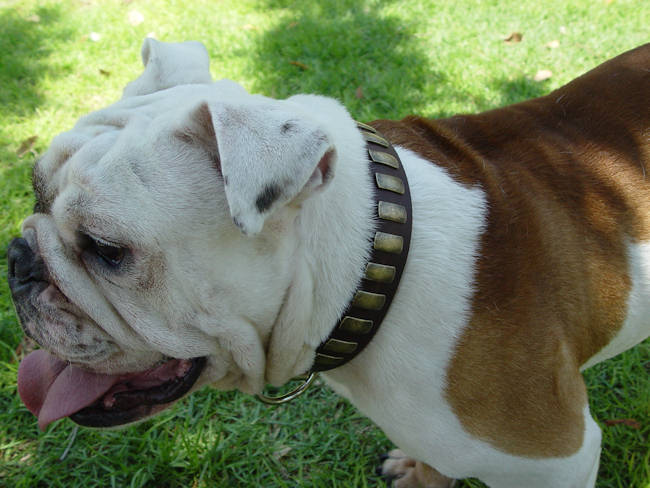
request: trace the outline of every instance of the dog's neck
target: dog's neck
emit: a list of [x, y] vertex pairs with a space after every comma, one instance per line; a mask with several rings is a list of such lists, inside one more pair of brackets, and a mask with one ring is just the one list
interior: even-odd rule
[[390, 143], [373, 127], [358, 123], [366, 143], [369, 173], [376, 186], [373, 196], [373, 205], [377, 225], [371, 244], [371, 255], [365, 267], [362, 279], [341, 318], [326, 340], [321, 343], [316, 352], [314, 363], [310, 369], [312, 373], [326, 371], [342, 366], [359, 354], [373, 338], [389, 309], [398, 287], [408, 254], [411, 236], [412, 214], [410, 192], [407, 177], [398, 155]]
[[[272, 384], [283, 384], [291, 378], [308, 370], [321, 371], [340, 366], [356, 355], [371, 338], [389, 307], [403, 268], [410, 238], [410, 199], [406, 179], [394, 150], [385, 148], [385, 141], [370, 127], [360, 124], [360, 132], [355, 126], [347, 139], [335, 136], [340, 157], [336, 176], [328, 190], [303, 206], [297, 224], [295, 274], [274, 328], [268, 349], [266, 380]], [[372, 250], [378, 246], [375, 232], [396, 232], [403, 252], [394, 253]], [[383, 175], [404, 182], [407, 192], [381, 189], [374, 166]], [[375, 311], [375, 305], [365, 306], [362, 301], [377, 298], [386, 304]], [[368, 261], [372, 257], [374, 276], [369, 275]], [[378, 207], [393, 210], [377, 215]], [[382, 200], [391, 200], [378, 205], [376, 194]], [[385, 271], [394, 275], [386, 281]]]

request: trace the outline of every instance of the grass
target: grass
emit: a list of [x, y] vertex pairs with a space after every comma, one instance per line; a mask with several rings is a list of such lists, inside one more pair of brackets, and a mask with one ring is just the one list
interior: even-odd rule
[[[80, 115], [119, 99], [122, 87], [141, 72], [138, 51], [143, 37], [150, 33], [163, 40], [199, 39], [205, 43], [211, 55], [213, 76], [236, 79], [250, 90], [280, 98], [298, 92], [316, 92], [341, 99], [358, 120], [401, 117], [412, 112], [434, 117], [484, 110], [546, 93], [617, 53], [648, 41], [650, 10], [646, 0], [549, 0], [545, 2], [500, 1], [332, 0], [312, 1], [267, 0], [177, 1], [80, 0], [68, 1], [0, 0], [0, 198], [0, 486], [23, 487], [175, 487], [234, 486], [385, 486], [374, 474], [377, 456], [391, 446], [384, 435], [350, 406], [321, 385], [288, 407], [268, 408], [244, 395], [203, 390], [155, 420], [119, 431], [80, 430], [65, 460], [60, 460], [74, 426], [67, 420], [58, 421], [44, 433], [39, 433], [34, 419], [17, 399], [15, 383], [22, 334], [14, 316], [6, 283], [6, 245], [34, 204], [28, 179], [35, 154], [42, 153], [55, 134], [70, 127]], [[650, 343], [645, 343], [587, 372], [592, 411], [605, 432], [598, 488], [650, 488]], [[554, 76], [543, 82], [532, 81], [536, 71], [549, 68]], [[522, 42], [509, 44], [502, 40], [514, 30], [523, 34]], [[127, 17], [135, 9], [143, 14], [144, 22], [134, 26]], [[611, 419], [636, 419], [639, 428], [624, 424], [606, 425]], [[39, 136], [21, 157], [18, 153], [22, 142], [33, 136]], [[482, 485], [470, 479], [460, 486], [477, 488]], [[560, 47], [547, 47], [550, 41], [558, 41]]]

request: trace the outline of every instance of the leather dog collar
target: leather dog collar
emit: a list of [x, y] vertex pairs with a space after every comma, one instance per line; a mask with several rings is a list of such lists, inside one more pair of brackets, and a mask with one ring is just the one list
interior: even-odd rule
[[314, 364], [307, 374], [298, 378], [303, 381], [297, 388], [281, 396], [273, 397], [258, 395], [259, 399], [268, 404], [279, 404], [287, 402], [303, 393], [311, 384], [319, 372], [327, 371], [345, 364], [362, 351], [377, 331], [389, 308], [398, 287], [407, 258], [410, 243], [412, 223], [412, 205], [407, 177], [398, 155], [390, 143], [374, 127], [356, 122], [365, 140], [369, 159], [369, 170], [376, 187], [373, 195], [375, 202], [377, 226], [375, 230], [370, 257], [360, 284], [335, 328], [317, 349]]
[[402, 164], [396, 152], [390, 143], [372, 127], [361, 123], [356, 123], [365, 139], [370, 162], [368, 166], [375, 185], [374, 195], [377, 223], [372, 246], [372, 251], [360, 284], [339, 322], [330, 335], [316, 350], [316, 358], [310, 372], [322, 372], [341, 366], [356, 356], [370, 341], [378, 329], [389, 308], [398, 287], [406, 261], [410, 244], [412, 208], [408, 181]]

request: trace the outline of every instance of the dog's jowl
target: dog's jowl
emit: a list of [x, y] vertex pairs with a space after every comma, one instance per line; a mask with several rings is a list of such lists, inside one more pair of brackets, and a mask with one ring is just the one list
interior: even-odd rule
[[642, 341], [650, 331], [650, 44], [620, 55], [547, 96], [480, 114], [430, 120], [416, 117], [359, 124], [335, 99], [300, 94], [281, 101], [250, 94], [231, 80], [212, 81], [206, 49], [198, 42], [167, 44], [147, 38], [142, 49], [145, 72], [125, 88], [121, 101], [81, 118], [72, 129], [57, 136], [33, 170], [37, 207], [9, 248], [9, 283], [23, 329], [43, 347], [24, 358], [17, 373], [19, 394], [42, 428], [63, 416], [90, 427], [113, 427], [149, 418], [203, 385], [260, 394], [265, 382], [280, 386], [301, 373], [322, 371], [327, 382], [373, 420], [401, 449], [391, 452], [381, 468], [400, 487], [446, 487], [458, 478], [473, 476], [496, 488], [593, 487], [597, 476], [601, 434], [590, 413], [581, 371]]

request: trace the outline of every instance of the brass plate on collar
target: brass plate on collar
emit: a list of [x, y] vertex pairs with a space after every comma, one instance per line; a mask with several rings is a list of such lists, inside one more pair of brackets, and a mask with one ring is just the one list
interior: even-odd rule
[[339, 325], [338, 329], [345, 332], [353, 334], [365, 334], [371, 331], [374, 323], [370, 320], [361, 319], [349, 316], [345, 316]]
[[370, 310], [381, 310], [384, 305], [386, 300], [386, 296], [382, 294], [379, 294], [358, 290], [355, 295], [352, 302], [352, 305], [363, 309]]
[[341, 340], [332, 338], [327, 341], [323, 347], [323, 351], [328, 353], [341, 354], [349, 354], [354, 352], [358, 347], [358, 343], [354, 342], [346, 341]]
[[388, 141], [382, 137], [374, 133], [364, 132], [363, 135], [366, 140], [366, 141], [375, 143], [385, 147], [388, 148], [390, 145]]
[[394, 192], [400, 194], [404, 194], [405, 190], [405, 187], [403, 182], [400, 178], [382, 173], [375, 173], [376, 182], [377, 186], [382, 189]]
[[399, 168], [399, 163], [397, 159], [391, 154], [386, 152], [369, 149], [368, 151], [369, 155], [373, 162], [381, 164], [397, 169]]
[[407, 211], [405, 207], [401, 205], [383, 201], [378, 202], [378, 217], [381, 219], [393, 221], [399, 223], [405, 223], [407, 220]]
[[379, 251], [382, 251], [394, 254], [400, 254], [403, 249], [403, 237], [398, 235], [380, 232], [376, 232], [374, 240], [374, 248]]
[[328, 355], [319, 353], [316, 354], [315, 363], [324, 366], [336, 366], [341, 363], [344, 359], [343, 357], [333, 356]]
[[368, 125], [357, 121], [356, 123], [358, 128], [374, 133], [376, 133], [376, 129]]
[[394, 280], [396, 273], [396, 268], [393, 266], [379, 264], [377, 263], [369, 262], [366, 267], [365, 274], [365, 278], [369, 280], [379, 282], [386, 283], [390, 283]]

